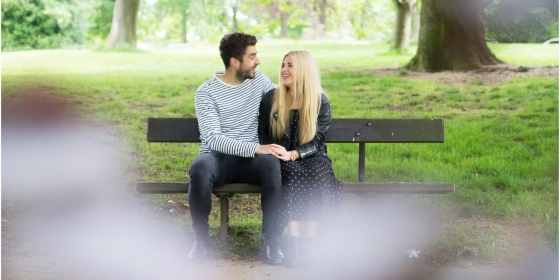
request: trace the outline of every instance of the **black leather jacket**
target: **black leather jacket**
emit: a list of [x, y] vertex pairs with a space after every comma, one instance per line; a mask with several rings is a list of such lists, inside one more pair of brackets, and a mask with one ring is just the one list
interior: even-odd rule
[[[296, 145], [295, 149], [299, 152], [301, 160], [307, 158], [314, 156], [327, 156], [327, 149], [324, 142], [325, 134], [329, 129], [331, 121], [331, 114], [330, 103], [325, 94], [322, 94], [321, 101], [321, 105], [318, 117], [317, 130], [315, 137], [309, 142], [303, 145], [299, 145], [298, 134], [297, 132], [295, 141]], [[273, 138], [270, 127], [270, 114], [274, 98], [275, 91], [274, 89], [265, 94], [261, 102], [259, 112], [259, 127], [258, 129], [260, 144], [270, 144], [275, 143], [289, 149], [290, 140], [288, 135], [290, 130], [289, 123], [285, 133], [279, 142]]]

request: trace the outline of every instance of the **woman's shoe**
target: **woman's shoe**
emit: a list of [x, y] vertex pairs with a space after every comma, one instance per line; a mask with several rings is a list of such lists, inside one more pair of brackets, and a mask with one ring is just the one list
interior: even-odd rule
[[299, 267], [300, 263], [300, 237], [298, 236], [290, 236], [289, 243], [289, 247], [288, 245], [289, 251], [288, 258], [286, 258], [286, 265], [289, 267]]

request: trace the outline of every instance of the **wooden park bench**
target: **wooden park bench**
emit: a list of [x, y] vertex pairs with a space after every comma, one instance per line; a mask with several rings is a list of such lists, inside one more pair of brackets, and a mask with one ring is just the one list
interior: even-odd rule
[[[444, 124], [443, 119], [333, 119], [325, 138], [325, 143], [357, 143], [359, 147], [358, 174], [359, 182], [343, 182], [344, 193], [354, 193], [360, 195], [380, 193], [415, 194], [444, 194], [454, 191], [455, 185], [451, 183], [403, 182], [365, 182], [365, 143], [444, 143]], [[200, 137], [197, 118], [148, 118], [147, 142], [200, 142]], [[227, 184], [220, 186], [214, 186], [212, 191], [220, 200], [221, 223], [220, 230], [220, 239], [225, 240], [229, 223], [228, 215], [229, 209], [229, 198], [235, 193], [260, 193], [262, 189], [258, 185], [238, 184]], [[148, 194], [163, 194], [188, 193], [189, 182], [141, 182], [136, 185], [137, 192]]]

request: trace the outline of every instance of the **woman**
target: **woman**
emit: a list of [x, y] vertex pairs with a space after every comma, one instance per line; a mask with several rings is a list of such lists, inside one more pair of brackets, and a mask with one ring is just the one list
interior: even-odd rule
[[289, 266], [298, 266], [300, 262], [300, 224], [305, 221], [306, 239], [305, 243], [308, 247], [305, 253], [308, 258], [313, 256], [318, 223], [337, 211], [342, 201], [342, 184], [335, 179], [331, 161], [328, 157], [324, 139], [331, 121], [330, 102], [322, 92], [318, 68], [312, 56], [307, 51], [292, 51], [285, 55], [282, 62], [279, 80], [279, 87], [268, 92], [261, 102], [259, 116], [259, 135], [261, 144], [274, 144], [273, 154], [281, 160], [283, 189], [283, 204], [281, 208], [282, 226], [287, 222], [290, 236], [289, 245], [289, 254], [285, 264]]

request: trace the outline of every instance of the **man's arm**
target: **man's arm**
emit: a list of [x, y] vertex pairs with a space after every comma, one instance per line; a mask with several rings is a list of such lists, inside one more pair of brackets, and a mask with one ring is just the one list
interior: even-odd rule
[[195, 96], [195, 104], [201, 138], [204, 139], [206, 144], [210, 150], [226, 154], [244, 157], [254, 157], [257, 152], [258, 143], [248, 142], [236, 140], [225, 136], [222, 133], [220, 125], [220, 121], [214, 101], [206, 92], [198, 91]]

